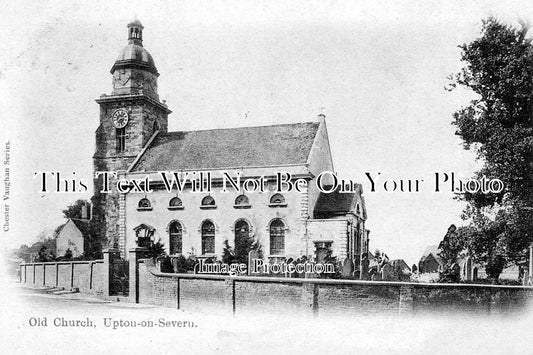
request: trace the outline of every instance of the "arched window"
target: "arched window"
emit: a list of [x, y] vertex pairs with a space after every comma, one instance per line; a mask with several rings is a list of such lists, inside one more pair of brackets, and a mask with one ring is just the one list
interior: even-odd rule
[[214, 198], [211, 196], [206, 196], [202, 199], [200, 208], [216, 208], [216, 204]]
[[171, 210], [183, 209], [183, 205], [181, 199], [178, 197], [173, 197], [169, 202], [169, 204], [168, 209]]
[[169, 240], [170, 254], [181, 254], [182, 252], [182, 239], [183, 231], [182, 224], [177, 221], [173, 221], [169, 226]]
[[250, 227], [248, 223], [244, 220], [239, 220], [235, 225], [235, 254], [240, 256], [244, 256], [247, 260], [247, 255], [250, 250], [245, 250], [250, 247], [247, 241], [250, 235]]
[[116, 151], [119, 152], [123, 152], [125, 151], [126, 135], [125, 127], [121, 128], [117, 128], [116, 131]]
[[284, 222], [280, 219], [276, 219], [271, 222], [269, 230], [270, 236], [270, 255], [283, 255], [285, 251], [285, 226]]
[[287, 206], [284, 196], [278, 193], [276, 194], [274, 194], [270, 199], [270, 206], [273, 207], [283, 207]]
[[215, 227], [212, 221], [207, 220], [203, 222], [201, 229], [202, 247], [202, 254], [206, 254], [215, 253]]
[[239, 195], [235, 200], [234, 207], [237, 208], [245, 208], [250, 207], [250, 205], [248, 197], [244, 195]]
[[150, 201], [146, 198], [142, 198], [138, 203], [138, 210], [152, 210], [152, 207]]

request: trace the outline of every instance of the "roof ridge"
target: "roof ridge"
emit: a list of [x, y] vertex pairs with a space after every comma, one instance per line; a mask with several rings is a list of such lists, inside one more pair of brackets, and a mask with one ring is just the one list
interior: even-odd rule
[[319, 122], [311, 121], [306, 121], [304, 122], [285, 123], [279, 124], [264, 125], [256, 126], [248, 126], [234, 127], [220, 128], [204, 129], [185, 131], [177, 131], [167, 132], [165, 133], [161, 132], [161, 135], [168, 135], [184, 133], [199, 132], [215, 131], [228, 130], [240, 129], [255, 128], [262, 128], [282, 126], [287, 126], [305, 124], [319, 124]]
[[75, 221], [79, 221], [89, 223], [90, 221], [89, 219], [77, 218], [68, 218], [74, 221], [75, 219]]
[[231, 166], [247, 166], [262, 167], [266, 166], [305, 165], [319, 127], [319, 122], [308, 121], [261, 126], [251, 126], [227, 128], [214, 128], [202, 130], [159, 133], [152, 142], [146, 145], [146, 149], [130, 172], [143, 171], [158, 171], [162, 169], [193, 169], [206, 168], [213, 169]]

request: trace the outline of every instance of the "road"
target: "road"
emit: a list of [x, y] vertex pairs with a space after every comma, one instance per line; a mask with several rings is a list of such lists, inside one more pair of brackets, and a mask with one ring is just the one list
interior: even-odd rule
[[0, 294], [1, 337], [4, 353], [13, 354], [107, 354], [111, 352], [132, 354], [231, 353], [251, 353], [270, 354], [275, 352], [316, 354], [333, 353], [341, 354], [356, 353], [390, 354], [461, 353], [483, 354], [498, 353], [531, 354], [530, 335], [532, 322], [531, 318], [521, 319], [448, 319], [444, 317], [435, 317], [403, 319], [392, 317], [347, 317], [331, 318], [260, 314], [237, 317], [185, 312], [180, 310], [160, 307], [102, 300], [79, 294], [51, 295], [38, 290], [21, 287], [17, 282], [9, 281], [7, 291]]

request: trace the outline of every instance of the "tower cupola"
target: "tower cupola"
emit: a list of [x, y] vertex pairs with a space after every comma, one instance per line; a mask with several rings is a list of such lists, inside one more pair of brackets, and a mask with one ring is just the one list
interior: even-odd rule
[[143, 31], [144, 27], [137, 18], [127, 25], [128, 31], [128, 45], [123, 48], [110, 71], [113, 76], [113, 95], [145, 94], [154, 98], [158, 99], [157, 88], [157, 78], [159, 75], [153, 59], [151, 55], [143, 46]]
[[128, 36], [129, 44], [134, 44], [142, 46], [142, 31], [144, 28], [140, 21], [136, 18], [135, 19], [127, 25], [128, 29], [129, 37]]

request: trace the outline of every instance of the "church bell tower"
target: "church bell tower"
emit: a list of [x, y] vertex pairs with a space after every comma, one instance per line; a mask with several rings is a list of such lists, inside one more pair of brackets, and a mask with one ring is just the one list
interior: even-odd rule
[[[111, 69], [113, 90], [110, 95], [103, 94], [96, 101], [100, 106], [99, 126], [96, 131], [96, 151], [93, 157], [94, 171], [103, 171], [125, 173], [153, 135], [159, 132], [167, 132], [169, 110], [164, 102], [160, 102], [157, 90], [157, 80], [159, 75], [152, 56], [143, 46], [143, 25], [136, 19], [127, 25], [128, 31], [128, 44], [123, 48]], [[125, 233], [123, 225], [120, 220], [121, 201], [125, 198], [116, 192], [105, 194], [101, 194], [103, 178], [95, 178], [95, 194], [93, 201], [95, 208], [95, 218], [98, 218], [102, 227], [101, 231], [111, 246], [116, 246]]]

